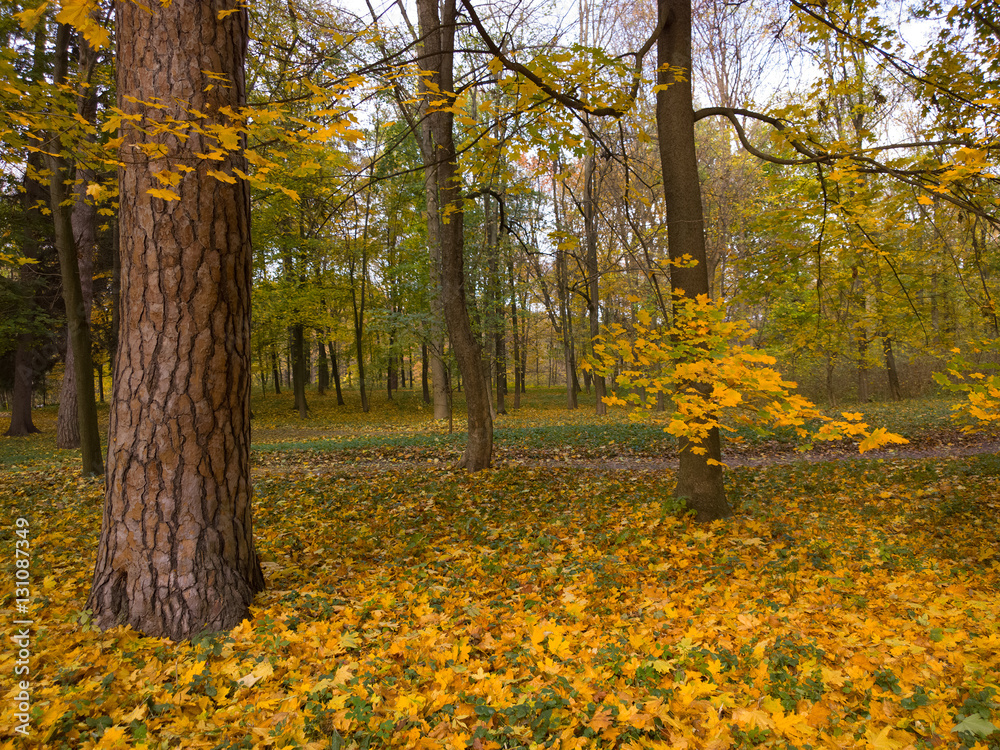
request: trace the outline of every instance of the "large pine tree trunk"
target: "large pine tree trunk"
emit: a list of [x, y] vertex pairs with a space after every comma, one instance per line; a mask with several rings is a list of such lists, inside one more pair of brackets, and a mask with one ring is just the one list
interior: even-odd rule
[[[659, 21], [664, 25], [658, 41], [658, 61], [656, 114], [667, 218], [669, 258], [677, 262], [686, 254], [698, 262], [694, 266], [673, 265], [671, 272], [671, 284], [675, 302], [709, 292], [707, 255], [705, 243], [703, 213], [695, 147], [691, 77], [691, 0], [658, 0]], [[721, 462], [721, 442], [717, 428], [712, 430], [702, 447], [707, 451], [700, 455], [693, 452], [689, 441], [681, 440], [676, 496], [685, 500], [700, 522], [728, 516], [731, 511], [726, 500]], [[708, 386], [692, 383], [700, 391], [707, 394]]]
[[[206, 114], [201, 126], [229, 125], [218, 110], [245, 104], [244, 62], [248, 14], [231, 0], [176, 0], [153, 11], [126, 0], [116, 2], [118, 107], [144, 116], [143, 127], [125, 127], [119, 169], [122, 261], [121, 340], [116, 356], [105, 508], [93, 584], [87, 604], [101, 628], [125, 623], [146, 634], [184, 640], [202, 631], [230, 629], [249, 616], [249, 603], [265, 585], [252, 537], [250, 469], [250, 304], [251, 270], [249, 187], [242, 179], [231, 185], [209, 177], [208, 170], [246, 168], [242, 155], [229, 155], [222, 161], [203, 161], [194, 154], [211, 152], [212, 140], [191, 130], [183, 140], [148, 128], [149, 119], [190, 120], [189, 108]], [[146, 192], [161, 186], [153, 175], [168, 164], [141, 160], [141, 144], [153, 141], [166, 145], [171, 161], [193, 167], [174, 188], [180, 199], [168, 202]], [[148, 109], [139, 103], [155, 99], [164, 110]], [[219, 86], [218, 76], [233, 82]]]

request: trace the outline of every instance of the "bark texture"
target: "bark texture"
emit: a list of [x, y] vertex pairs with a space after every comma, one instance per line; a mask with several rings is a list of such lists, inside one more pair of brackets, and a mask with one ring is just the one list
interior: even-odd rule
[[[71, 229], [77, 260], [79, 281], [84, 309], [83, 316], [89, 331], [93, 296], [93, 265], [97, 250], [97, 207], [86, 195], [87, 184], [96, 182], [96, 174], [92, 167], [77, 163], [75, 170], [76, 183], [70, 217]], [[81, 440], [75, 358], [72, 338], [68, 333], [65, 360], [65, 371], [60, 393], [56, 438], [57, 448], [81, 448]], [[76, 40], [80, 78], [88, 84], [79, 89], [77, 113], [91, 124], [96, 122], [97, 99], [95, 88], [90, 83], [99, 53], [82, 37]], [[97, 451], [100, 455], [100, 444], [94, 411], [95, 423], [86, 427], [91, 433], [88, 437], [88, 451], [92, 453], [95, 437]], [[103, 472], [103, 456], [100, 463], [93, 467], [93, 473]]]
[[[423, 93], [433, 89], [425, 119], [433, 147], [433, 161], [424, 167], [436, 166], [436, 196], [441, 218], [438, 227], [441, 256], [441, 296], [451, 344], [466, 390], [468, 441], [460, 466], [474, 472], [490, 467], [492, 458], [493, 426], [489, 389], [482, 367], [482, 350], [472, 330], [467, 307], [464, 262], [464, 216], [456, 149], [453, 136], [454, 102], [453, 59], [456, 15], [455, 0], [444, 0], [440, 12], [437, 0], [417, 0], [422, 49], [419, 65], [430, 74], [424, 79]], [[435, 392], [438, 381], [435, 369]]]
[[[244, 64], [248, 16], [231, 1], [176, 0], [152, 11], [125, 0], [116, 3], [118, 106], [126, 112], [143, 114], [143, 128], [124, 129], [119, 176], [121, 199], [121, 339], [116, 356], [104, 518], [93, 584], [88, 603], [99, 627], [127, 624], [149, 635], [185, 640], [202, 631], [230, 629], [247, 617], [250, 602], [265, 585], [252, 539], [250, 468], [250, 301], [251, 273], [249, 188], [243, 180], [229, 186], [206, 175], [209, 169], [245, 168], [241, 155], [207, 163], [194, 154], [211, 152], [212, 139], [192, 131], [184, 140], [149, 127], [150, 120], [195, 120], [188, 108], [204, 114], [200, 126], [229, 125], [219, 108], [241, 106], [245, 103]], [[181, 199], [167, 202], [146, 192], [160, 186], [153, 174], [178, 162], [193, 167], [174, 188]], [[166, 147], [170, 161], [145, 159], [141, 145], [154, 140]], [[165, 109], [146, 108], [140, 103], [154, 99]], [[232, 82], [219, 86], [218, 75]]]
[[41, 432], [34, 424], [32, 419], [33, 381], [34, 372], [32, 364], [33, 354], [31, 334], [22, 334], [17, 337], [17, 346], [14, 357], [14, 382], [11, 403], [11, 420], [7, 430], [4, 435], [10, 437], [19, 437]]
[[[658, 0], [659, 21], [664, 27], [658, 41], [656, 115], [668, 228], [669, 259], [676, 262], [688, 253], [698, 264], [689, 267], [671, 266], [671, 282], [675, 306], [684, 298], [709, 293], [707, 254], [704, 235], [704, 223], [695, 146], [691, 73], [691, 0]], [[700, 455], [693, 453], [687, 440], [680, 441], [680, 462], [677, 477], [676, 496], [685, 500], [700, 522], [727, 517], [731, 512], [726, 499], [721, 462], [721, 442], [717, 427], [702, 445], [707, 451]], [[691, 382], [691, 386], [705, 393], [709, 386]], [[709, 464], [710, 458], [720, 463]]]

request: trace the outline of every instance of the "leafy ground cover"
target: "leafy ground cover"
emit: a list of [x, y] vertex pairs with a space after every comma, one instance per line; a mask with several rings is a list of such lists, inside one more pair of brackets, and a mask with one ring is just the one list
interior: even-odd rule
[[[451, 472], [443, 459], [460, 444], [415, 409], [365, 418], [352, 436], [349, 418], [314, 398], [311, 424], [297, 428], [284, 402], [255, 402], [255, 435], [271, 430], [269, 448], [255, 452], [256, 533], [268, 583], [243, 627], [178, 645], [123, 629], [95, 633], [84, 610], [101, 516], [102, 483], [80, 478], [68, 457], [48, 446], [46, 434], [16, 444], [0, 439], [0, 498], [5, 518], [30, 517], [33, 552], [32, 736], [13, 735], [14, 647], [0, 649], [0, 673], [6, 699], [0, 707], [0, 746], [52, 748], [454, 747], [873, 748], [1000, 748], [1000, 458], [991, 454], [959, 459], [871, 460], [734, 468], [727, 481], [738, 514], [724, 523], [698, 527], [677, 512], [669, 471], [611, 471], [598, 460], [574, 469], [515, 463], [472, 477]], [[579, 452], [560, 443], [576, 434], [595, 457], [630, 424], [561, 412], [553, 395], [500, 425], [529, 450]], [[344, 460], [364, 451], [416, 450], [424, 464], [375, 467], [321, 457], [316, 439], [335, 441]], [[14, 540], [9, 519], [0, 532], [11, 582]], [[0, 616], [14, 620], [12, 591], [4, 588]]]

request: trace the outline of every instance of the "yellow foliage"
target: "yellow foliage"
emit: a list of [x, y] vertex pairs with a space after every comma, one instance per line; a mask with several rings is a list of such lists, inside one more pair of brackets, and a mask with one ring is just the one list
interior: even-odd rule
[[[861, 453], [889, 443], [905, 443], [906, 439], [879, 429], [870, 433], [866, 424], [858, 422], [860, 414], [844, 414], [845, 421], [830, 419], [808, 400], [794, 392], [795, 383], [785, 380], [773, 366], [776, 360], [769, 354], [736, 342], [744, 341], [754, 332], [743, 322], [726, 320], [724, 309], [705, 295], [680, 299], [672, 327], [665, 329], [654, 329], [651, 313], [640, 309], [631, 331], [616, 323], [595, 343], [589, 364], [596, 373], [615, 378], [615, 392], [604, 400], [610, 405], [631, 405], [634, 416], [663, 422], [666, 433], [691, 441], [690, 451], [700, 456], [705, 452], [700, 445], [712, 429], [728, 429], [732, 421], [753, 421], [760, 428], [792, 428], [801, 440], [836, 440], [848, 437], [862, 437]], [[653, 410], [655, 394], [664, 393], [674, 406], [661, 416]], [[632, 364], [632, 368], [616, 372], [618, 361]]]

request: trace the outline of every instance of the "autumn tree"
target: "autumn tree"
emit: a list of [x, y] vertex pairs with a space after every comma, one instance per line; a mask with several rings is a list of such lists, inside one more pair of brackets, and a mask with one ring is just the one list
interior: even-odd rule
[[[481, 346], [473, 333], [468, 314], [465, 273], [463, 199], [454, 135], [454, 57], [457, 14], [455, 0], [446, 0], [440, 8], [436, 0], [418, 0], [418, 15], [423, 52], [418, 63], [426, 74], [421, 80], [421, 96], [427, 104], [421, 145], [425, 169], [431, 169], [435, 180], [428, 190], [428, 221], [434, 221], [441, 252], [441, 295], [452, 348], [465, 384], [468, 430], [468, 442], [460, 465], [472, 471], [478, 471], [489, 467], [492, 460], [493, 422], [488, 385], [483, 372]], [[431, 215], [431, 198], [437, 203], [436, 217]]]
[[[211, 171], [226, 177], [245, 166], [239, 150], [219, 149], [233, 128], [230, 118], [245, 102], [244, 59], [247, 40], [247, 12], [233, 3], [182, 0], [150, 10], [127, 1], [116, 3], [118, 105], [123, 114], [119, 178], [121, 198], [121, 337], [116, 356], [104, 516], [94, 578], [88, 602], [100, 627], [128, 624], [147, 634], [183, 639], [207, 629], [229, 629], [246, 618], [252, 597], [265, 586], [252, 535], [250, 471], [250, 287], [251, 273], [249, 187], [244, 180], [213, 178]], [[144, 126], [134, 127], [127, 118], [137, 118]]]

